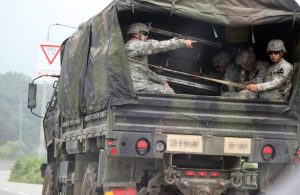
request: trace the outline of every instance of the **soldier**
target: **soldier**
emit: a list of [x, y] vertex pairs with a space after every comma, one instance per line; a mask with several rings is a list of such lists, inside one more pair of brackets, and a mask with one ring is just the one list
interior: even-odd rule
[[[164, 52], [175, 49], [183, 47], [192, 48], [192, 44], [197, 41], [180, 39], [174, 38], [169, 40], [163, 41], [159, 41], [147, 38], [150, 30], [150, 27], [142, 23], [133, 23], [128, 27], [127, 34], [130, 39], [125, 45], [125, 47], [128, 57], [143, 63], [148, 63], [148, 55], [155, 54], [160, 52]], [[161, 78], [154, 72], [150, 70], [147, 66], [137, 63], [130, 62], [129, 66], [131, 73], [131, 77], [135, 91], [140, 92], [174, 94], [174, 90], [168, 85], [167, 81]]]
[[223, 79], [224, 75], [225, 74], [227, 69], [231, 64], [231, 56], [228, 52], [222, 51], [215, 55], [213, 59], [213, 63], [216, 73], [210, 76], [210, 77], [219, 79]]
[[280, 100], [286, 100], [289, 96], [291, 90], [292, 84], [291, 82], [293, 74], [293, 66], [285, 60], [284, 61], [283, 56], [286, 52], [286, 49], [282, 40], [275, 39], [270, 41], [269, 42], [267, 48], [267, 52], [271, 60], [274, 64], [267, 69], [267, 74], [262, 83], [254, 84], [250, 84], [246, 85], [246, 89], [252, 92], [259, 92], [259, 98], [264, 98]]
[[[264, 61], [256, 60], [256, 57], [254, 53], [248, 50], [242, 50], [237, 54], [236, 59], [236, 63], [243, 67], [241, 71], [240, 83], [246, 83], [244, 84], [255, 83], [253, 84], [261, 83], [266, 75], [267, 68], [271, 65], [269, 63]], [[245, 90], [240, 91], [235, 97], [237, 97], [251, 99], [257, 98], [258, 94], [255, 92], [249, 91], [245, 89]]]
[[[267, 68], [271, 65], [269, 62], [266, 61], [256, 60], [254, 62], [247, 65], [244, 70], [244, 77], [242, 77], [242, 81], [249, 84], [252, 83], [261, 83], [265, 77], [267, 72]], [[243, 76], [243, 71], [241, 73]]]
[[[231, 63], [226, 70], [224, 77], [224, 81], [225, 80], [233, 82], [240, 83], [241, 81], [241, 75], [242, 65], [244, 64], [236, 63]], [[227, 97], [235, 97], [239, 91], [239, 90], [232, 86], [227, 86], [228, 90], [226, 92], [222, 92], [222, 94], [220, 95]]]

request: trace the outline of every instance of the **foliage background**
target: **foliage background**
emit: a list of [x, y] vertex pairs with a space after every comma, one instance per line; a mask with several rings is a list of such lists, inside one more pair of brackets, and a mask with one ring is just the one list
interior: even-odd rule
[[[40, 140], [41, 119], [33, 115], [27, 107], [28, 89], [28, 84], [32, 82], [32, 78], [20, 73], [9, 72], [4, 74], [0, 74], [0, 160], [16, 160], [28, 156], [34, 156], [38, 155], [38, 151]], [[37, 93], [37, 108], [33, 110], [38, 114], [41, 114], [41, 109], [43, 85], [39, 83]], [[47, 101], [52, 92], [50, 83], [47, 87]]]
[[11, 182], [34, 183], [32, 184], [41, 184], [43, 183], [43, 179], [41, 176], [40, 168], [41, 164], [41, 163], [45, 162], [45, 160], [35, 157], [27, 157], [29, 158], [20, 159], [16, 161], [12, 169], [9, 180]]

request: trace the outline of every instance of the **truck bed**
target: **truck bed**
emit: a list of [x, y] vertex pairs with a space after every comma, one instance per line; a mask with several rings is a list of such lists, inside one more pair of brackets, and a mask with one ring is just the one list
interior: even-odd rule
[[244, 137], [255, 138], [294, 140], [298, 138], [298, 125], [297, 118], [289, 110], [288, 104], [278, 101], [263, 101], [259, 100], [255, 101], [239, 100], [231, 101], [227, 98], [217, 97], [210, 97], [182, 95], [169, 96], [165, 95], [138, 95], [138, 99], [135, 104], [117, 106], [112, 109], [112, 119], [111, 130], [116, 131], [139, 132], [158, 132], [169, 134], [191, 134], [196, 135], [219, 136]]

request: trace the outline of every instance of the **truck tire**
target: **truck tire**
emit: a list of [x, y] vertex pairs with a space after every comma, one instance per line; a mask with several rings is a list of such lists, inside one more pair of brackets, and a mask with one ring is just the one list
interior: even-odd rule
[[50, 163], [52, 164], [48, 164], [45, 171], [44, 180], [43, 186], [42, 195], [55, 195], [56, 189], [56, 167], [54, 163]]
[[[86, 169], [83, 182], [82, 184], [81, 195], [99, 195], [96, 189], [97, 177], [98, 173], [97, 171], [97, 167], [96, 163], [89, 163]], [[101, 192], [100, 194], [102, 194]]]

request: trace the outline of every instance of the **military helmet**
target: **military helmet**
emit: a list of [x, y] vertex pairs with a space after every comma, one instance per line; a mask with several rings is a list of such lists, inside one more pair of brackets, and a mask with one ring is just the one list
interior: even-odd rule
[[222, 67], [225, 66], [229, 64], [231, 60], [231, 56], [228, 52], [222, 51], [218, 53], [214, 56], [213, 61], [213, 65], [216, 67], [220, 67], [218, 66]]
[[134, 23], [130, 25], [127, 31], [128, 36], [130, 34], [134, 34], [138, 33], [142, 31], [148, 32], [150, 31], [150, 27], [145, 24], [141, 23]]
[[236, 64], [242, 67], [245, 67], [252, 63], [256, 60], [256, 55], [252, 52], [248, 50], [242, 50], [237, 53], [235, 61], [236, 61]]
[[272, 39], [274, 40], [270, 40], [267, 47], [267, 52], [272, 51], [282, 51], [286, 53], [286, 49], [284, 45], [284, 42], [282, 40], [278, 39]]

